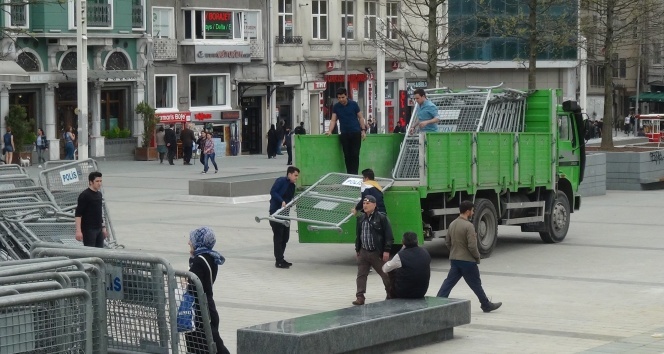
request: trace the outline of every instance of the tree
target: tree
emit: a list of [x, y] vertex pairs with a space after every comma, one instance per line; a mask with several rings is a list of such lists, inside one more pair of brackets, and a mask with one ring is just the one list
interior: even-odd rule
[[512, 0], [497, 1], [493, 0], [479, 0], [477, 14], [477, 32], [479, 36], [503, 37], [511, 40], [519, 47], [519, 56], [509, 59], [514, 60], [527, 61], [521, 55], [527, 57], [528, 66], [528, 89], [533, 90], [537, 88], [536, 79], [537, 61], [542, 59], [553, 60], [565, 59], [570, 60], [576, 59], [576, 52], [578, 33], [577, 8], [576, 1], [564, 0], [528, 0], [524, 1]]
[[[581, 9], [584, 14], [581, 24], [581, 31], [588, 39], [589, 43], [599, 43], [602, 47], [597, 60], [602, 69], [604, 88], [604, 105], [603, 112], [604, 126], [610, 129], [614, 124], [617, 115], [624, 112], [616, 112], [614, 108], [614, 70], [620, 69], [622, 59], [626, 62], [628, 58], [620, 58], [619, 56], [627, 48], [636, 46], [636, 50], [630, 51], [635, 53], [636, 61], [640, 62], [643, 51], [640, 44], [639, 27], [647, 23], [647, 19], [659, 19], [663, 16], [661, 0], [582, 0]], [[612, 134], [602, 134], [601, 148], [614, 148]], [[640, 71], [637, 75], [641, 75]]]

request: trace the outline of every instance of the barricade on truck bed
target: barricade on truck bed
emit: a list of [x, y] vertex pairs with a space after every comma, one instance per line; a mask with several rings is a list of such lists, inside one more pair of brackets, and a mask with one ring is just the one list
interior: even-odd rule
[[[200, 280], [191, 272], [175, 272], [165, 259], [141, 253], [85, 247], [73, 248], [66, 245], [40, 242], [32, 245], [31, 256], [37, 259], [47, 257], [69, 257], [73, 259], [96, 257], [102, 260], [105, 266], [106, 289], [95, 296], [104, 298], [107, 324], [104, 329], [107, 339], [108, 352], [117, 353], [187, 353], [187, 340], [197, 342], [208, 348], [214, 348], [207, 301]], [[177, 309], [187, 288], [195, 296], [195, 304], [199, 304], [199, 314], [194, 332], [182, 333], [177, 332]]]

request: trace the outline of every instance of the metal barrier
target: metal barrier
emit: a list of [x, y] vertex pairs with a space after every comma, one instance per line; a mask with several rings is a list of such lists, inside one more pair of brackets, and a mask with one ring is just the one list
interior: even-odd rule
[[26, 175], [0, 175], [0, 190], [9, 190], [18, 188], [23, 187], [29, 187], [36, 186], [35, 181]]
[[[85, 247], [79, 248], [71, 248], [66, 245], [39, 242], [32, 245], [31, 256], [35, 258], [52, 257], [68, 257], [81, 260], [85, 257], [96, 257], [102, 260], [105, 266], [106, 291], [98, 296], [105, 298], [107, 323], [106, 330], [108, 340], [107, 347], [109, 353], [186, 353], [187, 340], [206, 343], [209, 348], [214, 348], [207, 301], [200, 281], [194, 274], [187, 272], [175, 272], [165, 259], [141, 253]], [[200, 318], [197, 324], [197, 331], [186, 334], [177, 333], [177, 307], [184, 293], [177, 294], [176, 289], [182, 288], [192, 290], [195, 296]]]
[[26, 172], [24, 168], [19, 165], [15, 164], [2, 164], [4, 165], [0, 165], [0, 176], [3, 175], [26, 175]]
[[82, 289], [62, 289], [58, 290], [42, 291], [38, 293], [22, 293], [14, 295], [0, 296], [0, 331], [3, 335], [0, 344], [0, 353], [77, 353], [93, 353], [91, 334], [92, 319], [91, 302], [90, 294]]
[[[350, 212], [360, 200], [362, 180], [355, 175], [336, 173], [329, 173], [297, 196], [284, 207], [267, 217], [255, 217], [256, 222], [267, 220], [288, 225], [291, 220], [310, 223], [308, 230], [336, 230], [341, 232], [341, 225], [349, 220], [354, 215]], [[384, 192], [393, 184], [395, 180], [384, 178], [375, 178]], [[291, 215], [292, 210], [297, 215]]]

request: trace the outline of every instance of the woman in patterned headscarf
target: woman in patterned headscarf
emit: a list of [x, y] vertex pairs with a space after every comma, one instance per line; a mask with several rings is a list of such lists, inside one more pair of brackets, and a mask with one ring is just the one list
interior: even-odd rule
[[[219, 334], [219, 317], [213, 297], [213, 285], [218, 273], [218, 267], [224, 263], [225, 259], [222, 255], [213, 249], [216, 242], [216, 238], [213, 230], [208, 227], [200, 227], [190, 232], [189, 238], [190, 252], [191, 257], [189, 261], [190, 267], [189, 271], [197, 275], [201, 281], [208, 304], [213, 338], [217, 348], [217, 353], [229, 353], [222, 340]], [[209, 353], [205, 339], [205, 335], [201, 326], [196, 326], [196, 330], [185, 334], [188, 353]], [[195, 303], [195, 323], [201, 323], [202, 319], [198, 303]], [[191, 293], [195, 293], [193, 285], [189, 286]]]

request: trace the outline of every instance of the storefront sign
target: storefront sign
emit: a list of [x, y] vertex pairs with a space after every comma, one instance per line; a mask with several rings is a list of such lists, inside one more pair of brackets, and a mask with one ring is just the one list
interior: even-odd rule
[[327, 71], [332, 71], [334, 68], [334, 61], [327, 61], [326, 63], [326, 67]]
[[411, 81], [409, 80], [406, 85], [409, 97], [412, 98], [412, 97], [414, 93], [415, 89], [421, 88], [426, 89], [429, 83], [425, 80], [415, 80]]
[[155, 113], [155, 116], [160, 119], [158, 120], [161, 122], [186, 122], [191, 121], [191, 112], [172, 112], [170, 113]]
[[393, 100], [386, 100], [385, 102], [385, 106], [388, 107], [393, 107]]
[[259, 34], [258, 30], [259, 26], [260, 12], [256, 11], [244, 11], [244, 33], [246, 38], [253, 39], [257, 39]]
[[195, 63], [230, 63], [251, 62], [251, 50], [249, 45], [195, 45]]
[[326, 82], [324, 81], [317, 81], [313, 82], [309, 82], [308, 84], [308, 88], [310, 91], [315, 90], [325, 90], [326, 88]]
[[205, 30], [206, 38], [233, 39], [233, 12], [227, 11], [205, 11]]
[[238, 111], [224, 111], [226, 112], [221, 112], [221, 119], [230, 120], [236, 120], [240, 118], [240, 112]]
[[366, 83], [367, 110], [367, 116], [366, 114], [367, 121], [369, 120], [373, 120], [374, 116], [374, 77], [373, 73], [371, 73]]
[[243, 97], [241, 100], [241, 105], [244, 107], [260, 107], [261, 99], [261, 97]]
[[399, 67], [399, 63], [400, 65], [399, 61], [393, 61], [392, 60], [391, 65], [392, 70], [397, 70]]
[[215, 120], [220, 120], [221, 118], [221, 112], [194, 112], [193, 115], [194, 120], [198, 121]]

